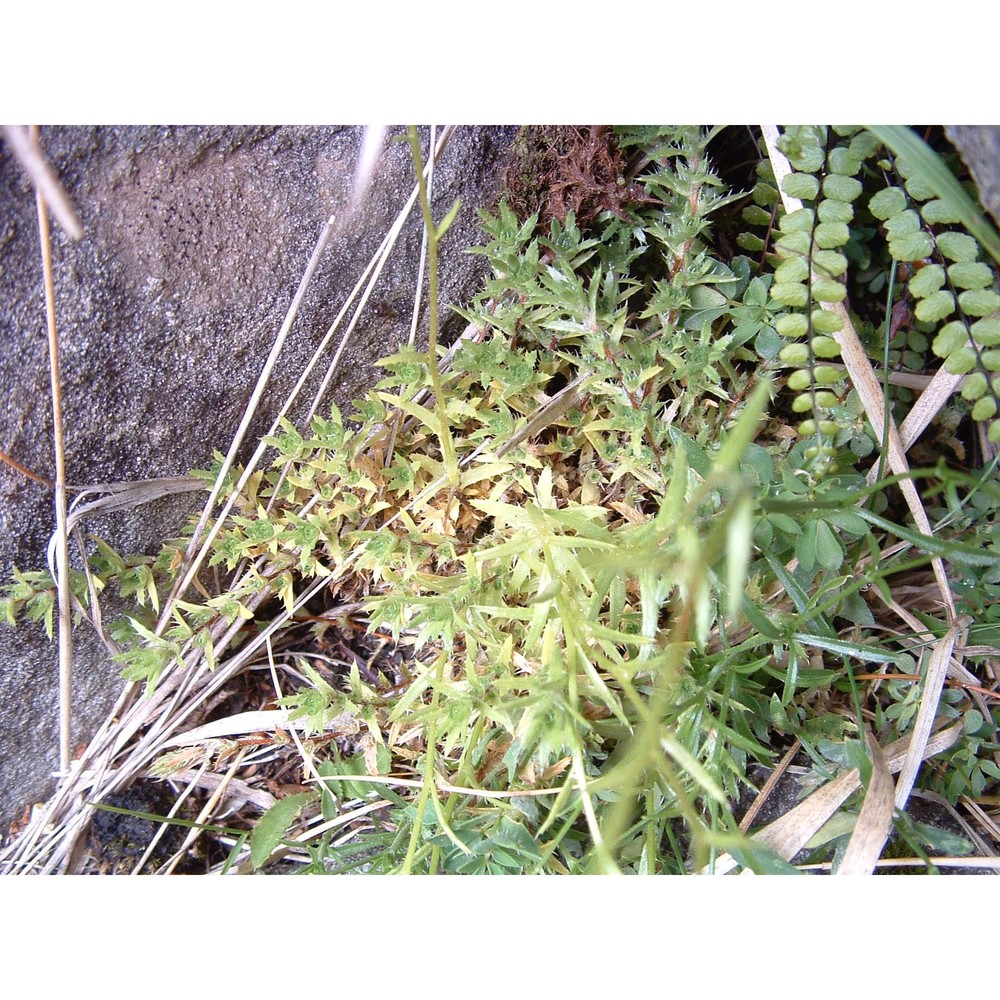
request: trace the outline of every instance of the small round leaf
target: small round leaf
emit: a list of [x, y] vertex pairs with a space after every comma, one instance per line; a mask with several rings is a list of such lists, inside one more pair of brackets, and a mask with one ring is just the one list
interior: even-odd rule
[[952, 283], [957, 287], [963, 289], [976, 289], [988, 287], [993, 282], [993, 272], [989, 266], [981, 262], [953, 263], [948, 269], [948, 275]]
[[755, 205], [749, 205], [743, 211], [742, 216], [745, 222], [751, 225], [760, 226], [768, 226], [771, 221], [771, 213], [762, 207]]
[[937, 237], [937, 246], [941, 253], [949, 259], [958, 262], [969, 262], [974, 261], [978, 254], [978, 244], [975, 239], [965, 234], [953, 232], [946, 232]]
[[863, 131], [854, 136], [849, 143], [849, 152], [861, 161], [867, 160], [871, 157], [879, 150], [881, 143], [871, 132]]
[[783, 315], [775, 321], [775, 327], [779, 334], [783, 337], [790, 340], [805, 336], [808, 331], [808, 320], [804, 315], [796, 313]]
[[946, 203], [939, 199], [935, 199], [925, 203], [920, 210], [925, 222], [931, 225], [944, 224], [955, 224], [961, 221]]
[[937, 194], [936, 190], [924, 181], [922, 177], [915, 174], [907, 179], [905, 183], [906, 190], [912, 199], [919, 202], [923, 202], [933, 197]]
[[[845, 176], [840, 172], [834, 172], [826, 177], [823, 184], [824, 195], [828, 198], [848, 202], [854, 201], [862, 192], [862, 184], [852, 176]], [[850, 173], [856, 173], [860, 166], [858, 162], [858, 168]]]
[[906, 196], [900, 188], [891, 187], [876, 193], [869, 202], [869, 210], [874, 217], [880, 220], [886, 220], [904, 210], [907, 204]]
[[813, 297], [815, 301], [822, 302], [834, 303], [843, 301], [846, 297], [846, 289], [844, 285], [834, 279], [820, 278], [813, 282], [812, 289]]
[[815, 198], [819, 191], [819, 182], [814, 175], [806, 173], [791, 173], [784, 178], [781, 185], [783, 192], [790, 197], [799, 199], [810, 200]]
[[994, 347], [1000, 345], [1000, 319], [992, 318], [986, 318], [979, 320], [972, 324], [971, 331], [977, 343], [984, 347]]
[[[828, 169], [831, 176], [846, 179], [851, 179], [861, 170], [861, 160], [846, 147], [838, 146], [831, 150], [828, 155]], [[843, 200], [852, 200], [858, 195], [854, 195]], [[862, 185], [858, 184], [858, 194]], [[831, 179], [827, 177], [827, 182]]]
[[934, 293], [918, 302], [914, 311], [917, 319], [923, 322], [936, 323], [948, 317], [954, 312], [955, 306], [954, 296], [948, 291], [941, 290]]
[[839, 277], [847, 271], [847, 258], [837, 250], [817, 250], [813, 256], [813, 263], [815, 268], [824, 272], [831, 277]]
[[932, 350], [938, 357], [947, 358], [964, 346], [968, 344], [968, 332], [964, 324], [958, 320], [947, 323], [939, 332], [932, 343]]
[[[993, 418], [997, 411], [997, 403], [993, 396], [985, 396], [977, 401], [972, 410], [972, 416], [975, 421], [985, 421]], [[994, 436], [994, 432], [1000, 427], [1000, 421], [991, 428], [990, 435], [990, 441], [997, 444], [998, 436]]]
[[809, 388], [811, 383], [809, 371], [800, 369], [791, 373], [788, 378], [787, 384], [789, 389], [795, 392], [802, 392]]
[[978, 399], [984, 395], [987, 389], [987, 381], [985, 375], [980, 372], [972, 372], [967, 376], [961, 391], [963, 398], [972, 401]]
[[792, 343], [783, 348], [779, 355], [780, 360], [785, 364], [790, 366], [797, 367], [807, 364], [809, 359], [809, 354], [808, 345], [804, 343]]
[[774, 277], [776, 282], [782, 283], [787, 282], [804, 282], [809, 274], [809, 268], [808, 261], [803, 257], [793, 257], [785, 260], [776, 268]]
[[921, 221], [919, 216], [913, 209], [907, 209], [890, 217], [885, 223], [885, 227], [890, 239], [897, 239], [921, 231]]
[[818, 309], [812, 312], [811, 317], [814, 334], [831, 334], [836, 333], [843, 329], [843, 320], [840, 315], [830, 310]]
[[822, 223], [816, 226], [814, 237], [816, 245], [821, 249], [830, 249], [845, 245], [848, 241], [850, 236], [849, 230], [846, 224], [838, 222]]
[[927, 233], [919, 231], [898, 239], [889, 240], [889, 250], [894, 259], [905, 262], [911, 262], [921, 260], [929, 256], [933, 250], [933, 242]]
[[852, 221], [854, 214], [853, 206], [848, 201], [826, 198], [818, 205], [817, 214], [821, 222], [828, 223], [846, 223]]
[[810, 248], [810, 234], [807, 232], [786, 233], [777, 240], [775, 246], [783, 256], [797, 256], [804, 257], [808, 255]]
[[840, 356], [840, 348], [836, 341], [829, 337], [824, 336], [814, 337], [812, 344], [814, 355], [819, 358], [828, 359]]
[[969, 373], [975, 368], [976, 360], [976, 355], [974, 350], [970, 346], [965, 346], [956, 351], [949, 356], [945, 362], [945, 369], [950, 373], [954, 375], [963, 375]]
[[959, 305], [966, 314], [972, 316], [988, 316], [1000, 309], [1000, 297], [991, 289], [984, 288], [980, 289], [964, 291], [959, 296]]
[[776, 204], [778, 197], [778, 193], [775, 188], [771, 183], [757, 183], [752, 190], [752, 198], [755, 204], [762, 207], [769, 208]]
[[909, 282], [909, 292], [916, 298], [926, 297], [940, 290], [945, 282], [945, 272], [941, 266], [936, 264], [920, 268]]
[[808, 300], [808, 293], [805, 285], [797, 283], [775, 283], [770, 290], [770, 295], [773, 300], [789, 307], [805, 307]]
[[812, 209], [802, 208], [784, 215], [780, 221], [779, 226], [782, 233], [807, 233], [811, 231], [814, 221], [814, 213]]

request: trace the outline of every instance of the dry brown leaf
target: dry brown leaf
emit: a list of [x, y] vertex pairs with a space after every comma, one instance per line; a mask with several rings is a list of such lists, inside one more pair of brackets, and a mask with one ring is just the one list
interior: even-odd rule
[[620, 514], [632, 525], [643, 525], [650, 519], [641, 513], [633, 506], [621, 501], [612, 501], [609, 506]]
[[964, 616], [956, 621], [944, 636], [936, 643], [928, 660], [919, 707], [908, 751], [897, 783], [895, 806], [900, 809], [904, 808], [915, 780], [921, 762], [924, 758], [923, 749], [928, 740], [937, 712], [949, 663], [956, 644], [960, 636], [964, 637], [972, 620], [969, 616]]
[[[801, 803], [754, 835], [752, 840], [768, 847], [784, 860], [789, 862], [797, 854], [834, 814], [837, 810], [860, 785], [860, 777], [857, 769], [852, 769], [813, 792]], [[960, 720], [933, 734], [926, 744], [923, 756], [927, 758], [950, 748], [961, 735], [964, 723]], [[910, 742], [908, 737], [895, 742], [883, 751], [886, 765], [891, 773], [897, 772], [902, 768]], [[716, 861], [714, 874], [726, 874], [738, 867], [738, 862], [730, 854], [724, 854]]]
[[865, 735], [872, 759], [872, 774], [862, 807], [842, 860], [836, 875], [871, 875], [883, 849], [891, 828], [894, 805], [892, 779], [880, 746], [871, 733], [866, 731]]

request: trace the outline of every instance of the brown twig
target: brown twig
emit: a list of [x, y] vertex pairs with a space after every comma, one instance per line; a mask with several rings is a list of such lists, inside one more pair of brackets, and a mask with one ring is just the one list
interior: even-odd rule
[[4, 462], [28, 478], [49, 488], [55, 488], [55, 483], [35, 473], [14, 459], [5, 452], [0, 449], [0, 461]]

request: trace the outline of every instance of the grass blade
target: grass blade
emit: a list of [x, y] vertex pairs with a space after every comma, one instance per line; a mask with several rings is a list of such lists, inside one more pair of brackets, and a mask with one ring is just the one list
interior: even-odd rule
[[897, 155], [907, 157], [916, 168], [919, 175], [956, 216], [967, 230], [996, 261], [1000, 263], [1000, 236], [939, 156], [907, 126], [869, 126], [868, 130]]

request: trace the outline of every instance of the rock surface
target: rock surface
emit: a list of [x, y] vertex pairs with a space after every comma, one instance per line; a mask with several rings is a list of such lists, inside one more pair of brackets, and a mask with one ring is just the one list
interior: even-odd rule
[[959, 152], [975, 181], [983, 205], [990, 213], [996, 223], [1000, 226], [1000, 126], [948, 126], [945, 130], [947, 136]]
[[[68, 481], [75, 484], [169, 476], [208, 466], [214, 449], [226, 450], [327, 217], [338, 213], [343, 221], [316, 273], [249, 438], [253, 442], [266, 428], [413, 189], [414, 171], [405, 142], [386, 145], [370, 194], [354, 217], [344, 221], [363, 130], [355, 127], [56, 127], [42, 129], [41, 145], [77, 208], [86, 236], [75, 245], [52, 224]], [[0, 449], [43, 476], [53, 477], [52, 424], [42, 277], [33, 191], [18, 165], [0, 143]], [[34, 625], [0, 629], [0, 833], [30, 803], [46, 797], [57, 762], [57, 650]], [[434, 171], [434, 213], [439, 220], [458, 196], [463, 209], [441, 248], [441, 303], [458, 303], [477, 291], [484, 260], [462, 252], [482, 239], [475, 208], [493, 201], [513, 128], [458, 128]], [[370, 363], [407, 339], [421, 239], [419, 209], [411, 216], [341, 364], [333, 395], [341, 405], [358, 396], [377, 376]], [[6, 582], [11, 568], [41, 569], [54, 520], [51, 490], [0, 463], [0, 582]], [[113, 704], [121, 685], [117, 669], [87, 624], [76, 630], [73, 743], [85, 742]], [[155, 552], [161, 540], [177, 531], [200, 498], [188, 494], [109, 518], [94, 528], [121, 552]]]

